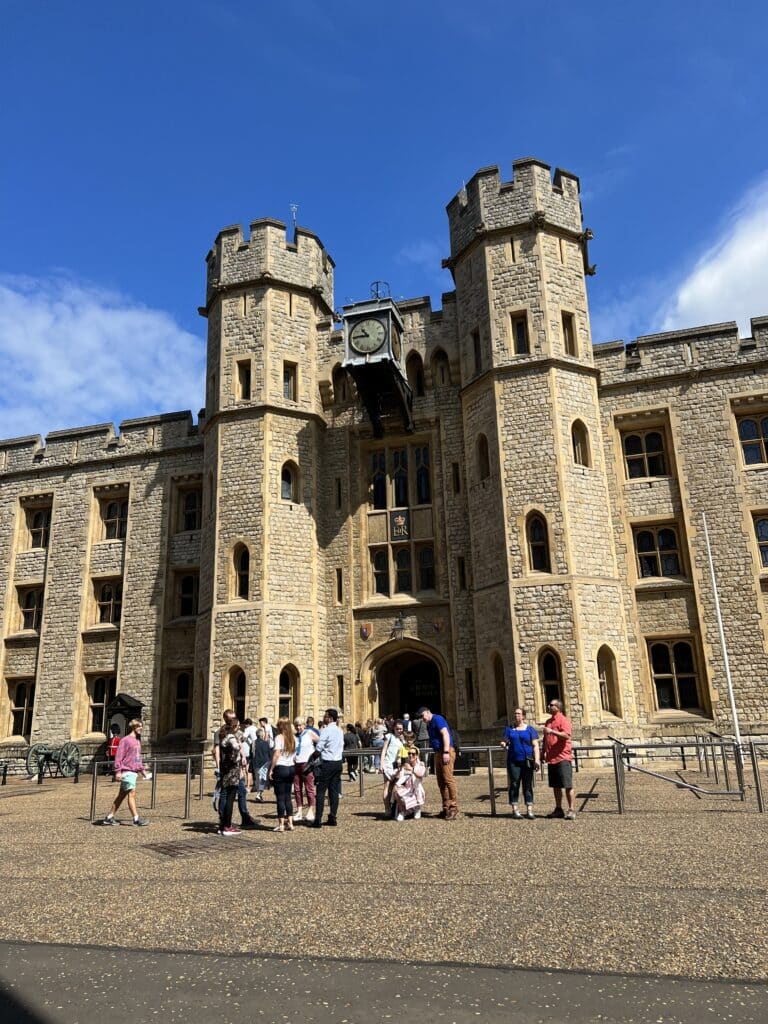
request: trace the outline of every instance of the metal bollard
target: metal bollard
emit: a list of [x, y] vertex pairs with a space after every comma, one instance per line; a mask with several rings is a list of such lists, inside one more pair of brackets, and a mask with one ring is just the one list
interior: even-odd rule
[[685, 771], [687, 770], [687, 763], [685, 749], [685, 744], [681, 744], [680, 747], [681, 752], [682, 770]]
[[7, 782], [7, 775], [8, 767], [7, 763], [4, 763], [2, 771], [2, 780], [0, 783], [0, 785], [5, 786]]
[[495, 790], [493, 762], [493, 748], [489, 747], [487, 748], [488, 766], [489, 790], [491, 809], [491, 816], [497, 816]]
[[765, 810], [762, 787], [762, 782], [760, 774], [759, 757], [754, 740], [750, 740], [750, 755], [755, 783], [755, 789], [758, 806], [758, 812], [762, 814]]
[[184, 820], [188, 820], [190, 816], [191, 782], [191, 765], [192, 759], [188, 756], [186, 761], [185, 784]]
[[359, 787], [359, 795], [362, 799], [364, 795], [364, 758], [362, 754], [359, 754], [357, 760], [357, 764]]
[[696, 756], [697, 760], [698, 768], [698, 772], [701, 773], [702, 771], [702, 763], [701, 750], [698, 736], [696, 736], [695, 741]]
[[150, 798], [150, 809], [154, 810], [156, 806], [157, 769], [157, 759], [155, 758], [152, 762], [151, 797]]
[[737, 779], [737, 783], [740, 793], [740, 798], [741, 802], [745, 802], [745, 792], [744, 761], [742, 748], [734, 741], [734, 760]]
[[96, 806], [98, 773], [98, 765], [97, 758], [94, 756], [92, 764], [92, 779], [91, 794], [90, 821], [94, 820]]
[[721, 751], [723, 763], [723, 772], [725, 787], [729, 792], [731, 788], [730, 783], [730, 773], [728, 765], [727, 748], [725, 741], [721, 741]]
[[200, 754], [200, 763], [199, 786], [198, 798], [201, 802], [204, 798], [204, 772], [205, 754]]
[[719, 785], [720, 775], [717, 760], [715, 753], [714, 740], [709, 740], [710, 749], [710, 753], [712, 761], [712, 768], [715, 785]]

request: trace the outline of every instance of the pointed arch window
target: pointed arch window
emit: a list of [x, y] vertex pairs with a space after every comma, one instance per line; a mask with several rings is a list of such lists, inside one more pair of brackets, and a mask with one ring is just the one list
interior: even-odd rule
[[230, 669], [229, 684], [229, 703], [234, 711], [239, 721], [242, 722], [246, 716], [247, 696], [247, 681], [245, 672], [237, 666]]
[[409, 354], [406, 363], [406, 377], [415, 397], [421, 397], [425, 394], [423, 364], [420, 354], [413, 352]]
[[333, 371], [332, 377], [334, 402], [339, 403], [343, 403], [349, 400], [349, 395], [348, 378], [346, 372], [341, 366], [337, 365]]
[[530, 571], [551, 573], [551, 563], [549, 547], [548, 531], [546, 521], [540, 513], [533, 513], [527, 518], [526, 532]]
[[35, 689], [35, 682], [31, 679], [8, 682], [11, 711], [11, 735], [22, 737], [28, 741], [30, 737], [34, 707]]
[[106, 709], [114, 699], [116, 695], [116, 676], [111, 675], [97, 677], [88, 681], [90, 731], [96, 733], [106, 733]]
[[393, 460], [394, 507], [399, 508], [408, 506], [408, 452], [406, 448], [393, 450]]
[[110, 581], [97, 585], [98, 623], [105, 624], [119, 625], [121, 620], [122, 602], [122, 583], [118, 581]]
[[388, 597], [390, 594], [390, 582], [388, 552], [387, 548], [379, 548], [374, 551], [372, 560], [373, 564], [374, 586], [375, 593]]
[[562, 671], [560, 658], [556, 652], [549, 648], [544, 648], [538, 658], [539, 678], [544, 707], [547, 708], [548, 704], [553, 700], [563, 701]]
[[500, 656], [496, 654], [493, 659], [493, 669], [495, 696], [496, 712], [496, 720], [504, 720], [508, 718], [508, 711], [505, 676], [503, 662]]
[[41, 626], [44, 601], [44, 590], [41, 586], [20, 592], [19, 596], [21, 609], [22, 626], [23, 630], [39, 631]]
[[476, 446], [476, 460], [478, 476], [479, 480], [487, 480], [490, 476], [490, 463], [488, 443], [486, 435], [482, 433], [478, 435]]
[[621, 717], [621, 709], [619, 697], [617, 667], [615, 657], [610, 647], [603, 645], [599, 650], [597, 656], [597, 669], [599, 685], [601, 706], [602, 710], [617, 717]]
[[293, 503], [298, 503], [299, 486], [298, 485], [298, 468], [294, 462], [289, 461], [283, 464], [281, 471], [281, 499]]
[[572, 441], [573, 458], [576, 465], [587, 467], [591, 465], [589, 438], [588, 429], [582, 421], [577, 419], [573, 424], [571, 433]]
[[386, 457], [384, 450], [379, 450], [372, 453], [371, 479], [372, 503], [374, 509], [386, 509], [387, 505]]
[[660, 710], [699, 710], [702, 705], [699, 696], [696, 663], [692, 644], [688, 640], [675, 639], [649, 642], [649, 652], [653, 679], [656, 692], [657, 705]]
[[450, 364], [447, 355], [442, 349], [438, 349], [434, 354], [432, 361], [432, 371], [433, 385], [436, 389], [451, 386]]
[[429, 464], [429, 446], [420, 446], [415, 449], [416, 475], [416, 505], [425, 505], [431, 503], [430, 469]]
[[249, 593], [250, 557], [248, 548], [244, 544], [240, 544], [235, 547], [233, 554], [234, 578], [234, 590], [233, 597], [238, 599], [249, 600]]
[[299, 675], [294, 666], [288, 665], [279, 674], [279, 690], [278, 713], [279, 717], [286, 717], [292, 720], [299, 711]]

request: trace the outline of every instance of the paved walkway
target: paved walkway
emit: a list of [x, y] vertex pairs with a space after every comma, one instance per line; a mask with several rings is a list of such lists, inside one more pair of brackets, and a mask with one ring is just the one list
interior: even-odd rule
[[[579, 815], [576, 822], [490, 818], [485, 777], [459, 780], [463, 817], [455, 825], [430, 816], [401, 824], [379, 820], [379, 785], [362, 796], [349, 787], [342, 803], [339, 828], [273, 834], [274, 804], [252, 805], [263, 827], [233, 840], [217, 838], [210, 801], [193, 802], [191, 821], [181, 821], [183, 780], [168, 776], [158, 781], [158, 803], [148, 828], [105, 828], [88, 820], [90, 786], [48, 782], [34, 791], [0, 790], [0, 846], [4, 883], [0, 973], [10, 995], [21, 993], [36, 1008], [37, 1020], [83, 1024], [106, 1019], [105, 1003], [144, 1000], [140, 1021], [176, 1014], [166, 1003], [187, 1007], [189, 1024], [210, 1020], [221, 1009], [239, 1023], [249, 1017], [254, 993], [265, 992], [263, 1021], [301, 1018], [353, 1022], [424, 1011], [433, 1020], [616, 1020], [714, 1020], [727, 1007], [731, 1020], [768, 1020], [768, 973], [768, 891], [760, 870], [768, 852], [768, 817], [755, 814], [754, 803], [703, 798], [633, 776], [627, 791], [630, 814], [617, 816], [611, 776], [582, 772], [577, 779]], [[323, 926], [297, 926], [302, 910], [324, 907]], [[99, 815], [107, 808], [115, 789], [106, 782], [99, 790]], [[428, 780], [429, 813], [437, 810], [433, 780]], [[539, 813], [549, 810], [549, 795], [541, 789]], [[9, 1010], [3, 1019], [24, 1021]], [[150, 795], [140, 784], [140, 803]]]

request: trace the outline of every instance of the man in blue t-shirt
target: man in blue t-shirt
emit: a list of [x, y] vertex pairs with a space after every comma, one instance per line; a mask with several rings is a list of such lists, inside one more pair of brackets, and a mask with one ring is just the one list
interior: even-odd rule
[[454, 768], [456, 752], [452, 731], [447, 721], [443, 716], [432, 713], [427, 707], [421, 707], [416, 714], [416, 720], [421, 719], [427, 724], [430, 744], [434, 753], [434, 764], [437, 783], [441, 793], [443, 808], [442, 816], [449, 821], [455, 821], [459, 814], [457, 798], [457, 789], [454, 776]]

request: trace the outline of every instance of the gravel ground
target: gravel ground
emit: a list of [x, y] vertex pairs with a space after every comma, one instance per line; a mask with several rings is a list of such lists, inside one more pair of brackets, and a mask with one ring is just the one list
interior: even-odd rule
[[[89, 822], [90, 784], [52, 781], [38, 787], [12, 782], [0, 791], [0, 846], [6, 883], [0, 939], [155, 949], [292, 955], [296, 952], [296, 929], [280, 927], [272, 910], [332, 906], [337, 910], [301, 938], [302, 956], [609, 972], [715, 979], [768, 980], [766, 886], [762, 869], [768, 850], [768, 815], [757, 815], [754, 799], [702, 798], [635, 774], [627, 779], [628, 814], [617, 815], [612, 774], [584, 770], [576, 777], [577, 821], [512, 821], [507, 815], [506, 793], [497, 789], [499, 817], [491, 818], [486, 773], [458, 780], [462, 815], [455, 824], [435, 818], [439, 805], [434, 780], [428, 780], [427, 815], [419, 823], [380, 820], [380, 787], [368, 776], [365, 796], [346, 783], [338, 828], [309, 829], [298, 824], [293, 834], [273, 834], [275, 804], [249, 802], [262, 828], [231, 839], [217, 838], [210, 800], [192, 802], [191, 820], [182, 822], [183, 778], [160, 776], [156, 809], [141, 806], [151, 826], [108, 828]], [[222, 906], [232, 907], [232, 895], [243, 916], [235, 949], [212, 923]], [[104, 813], [117, 788], [105, 781], [99, 785], [98, 814]], [[540, 784], [538, 813], [550, 811], [550, 793]], [[149, 800], [150, 784], [139, 782], [139, 804]], [[137, 907], [126, 932], [125, 903]], [[687, 772], [686, 778], [708, 786], [707, 779]]]

